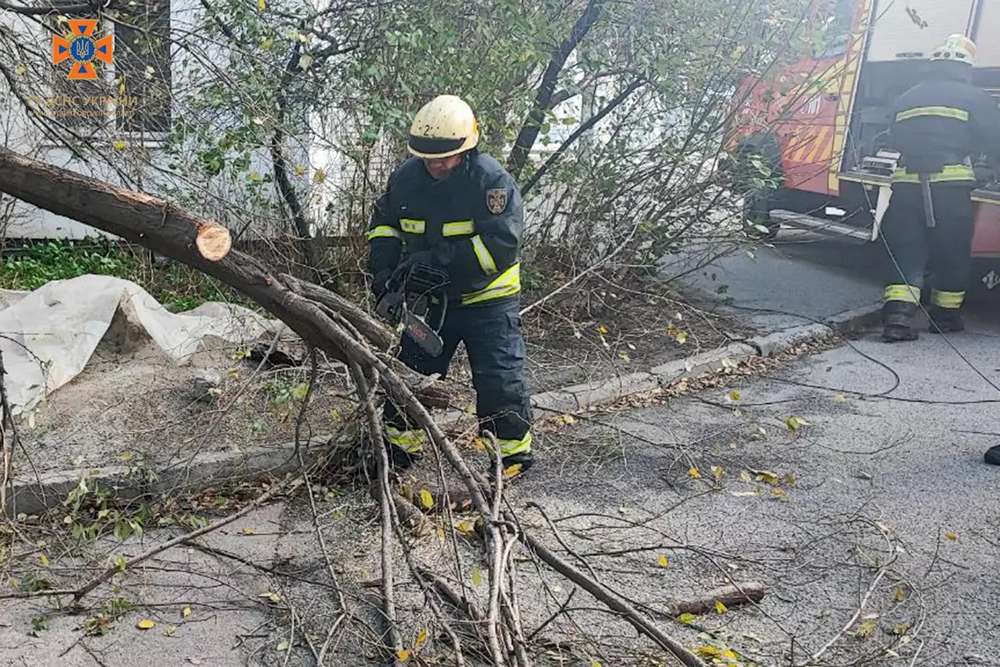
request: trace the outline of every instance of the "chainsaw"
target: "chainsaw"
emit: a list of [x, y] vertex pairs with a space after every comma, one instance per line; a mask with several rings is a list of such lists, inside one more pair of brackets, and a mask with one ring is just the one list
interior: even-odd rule
[[[432, 357], [439, 356], [443, 350], [443, 342], [439, 333], [445, 319], [447, 304], [445, 289], [450, 283], [447, 273], [430, 265], [417, 263], [399, 268], [389, 280], [388, 289], [376, 303], [376, 313], [395, 326], [402, 322], [404, 329], [419, 347]], [[429, 322], [433, 310], [441, 310], [434, 324]]]

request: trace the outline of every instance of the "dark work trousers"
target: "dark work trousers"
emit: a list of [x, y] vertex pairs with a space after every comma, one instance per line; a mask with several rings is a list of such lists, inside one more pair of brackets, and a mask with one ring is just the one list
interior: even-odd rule
[[900, 183], [894, 184], [892, 197], [882, 228], [882, 234], [890, 252], [887, 280], [888, 284], [904, 284], [917, 288], [925, 287], [925, 273], [931, 273], [930, 287], [937, 291], [955, 293], [964, 292], [970, 279], [971, 263], [970, 259], [973, 224], [972, 184], [963, 183], [932, 184], [932, 195], [936, 225], [933, 229], [927, 227], [922, 195], [919, 184]]
[[[530, 447], [529, 431], [531, 423], [531, 411], [528, 392], [524, 380], [526, 349], [521, 329], [520, 302], [519, 298], [508, 298], [473, 306], [449, 306], [440, 334], [444, 344], [442, 353], [436, 357], [428, 356], [406, 333], [402, 337], [399, 359], [409, 367], [425, 375], [438, 374], [445, 377], [459, 341], [464, 343], [470, 363], [477, 400], [476, 409], [481, 431], [491, 431], [500, 442], [502, 450], [517, 448], [513, 441], [521, 441], [522, 449]], [[385, 403], [384, 419], [387, 426], [406, 432], [409, 427], [402, 413], [390, 400]]]

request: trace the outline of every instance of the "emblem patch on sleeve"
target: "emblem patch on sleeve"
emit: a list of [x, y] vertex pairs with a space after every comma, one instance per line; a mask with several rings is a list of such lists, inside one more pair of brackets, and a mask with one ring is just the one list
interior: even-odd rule
[[488, 210], [495, 215], [499, 215], [505, 211], [507, 207], [509, 197], [507, 188], [495, 188], [486, 190], [486, 202]]

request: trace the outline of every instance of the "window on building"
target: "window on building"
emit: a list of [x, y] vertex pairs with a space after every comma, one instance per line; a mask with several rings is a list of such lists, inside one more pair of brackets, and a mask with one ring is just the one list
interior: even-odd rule
[[170, 0], [137, 0], [128, 4], [118, 15], [115, 27], [115, 84], [124, 101], [117, 106], [116, 123], [119, 130], [140, 133], [156, 133], [168, 131], [171, 124], [171, 87], [172, 81], [170, 51]]
[[100, 38], [110, 32], [114, 33], [114, 49], [111, 66], [96, 60], [92, 61], [98, 77], [92, 80], [71, 80], [66, 76], [72, 64], [69, 60], [53, 66], [47, 110], [53, 118], [81, 131], [96, 134], [100, 130], [146, 134], [154, 134], [169, 131], [171, 122], [170, 0], [132, 0], [116, 11], [114, 19], [92, 13], [61, 13], [60, 7], [80, 6], [79, 0], [44, 0], [54, 9], [45, 18], [52, 35], [60, 35], [71, 40], [69, 21], [73, 19], [98, 19], [94, 38]]

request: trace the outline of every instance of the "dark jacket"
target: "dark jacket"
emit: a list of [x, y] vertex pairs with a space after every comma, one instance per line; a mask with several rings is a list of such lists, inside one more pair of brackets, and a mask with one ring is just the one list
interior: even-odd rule
[[928, 79], [905, 92], [894, 103], [891, 131], [895, 147], [901, 154], [900, 167], [893, 180], [897, 182], [916, 182], [918, 173], [930, 173], [932, 182], [953, 182], [965, 184], [975, 180], [970, 158], [984, 154], [995, 160], [1000, 159], [1000, 111], [996, 102], [983, 89], [969, 83], [969, 66], [956, 63], [931, 63]]
[[522, 200], [514, 179], [495, 159], [474, 150], [444, 180], [436, 180], [429, 175], [421, 159], [410, 158], [395, 170], [389, 178], [387, 190], [377, 201], [368, 232], [370, 246], [369, 269], [377, 289], [382, 286], [402, 259], [419, 252], [421, 260], [444, 269], [450, 277], [449, 300], [469, 305], [510, 297], [520, 292], [519, 255], [523, 226]]

